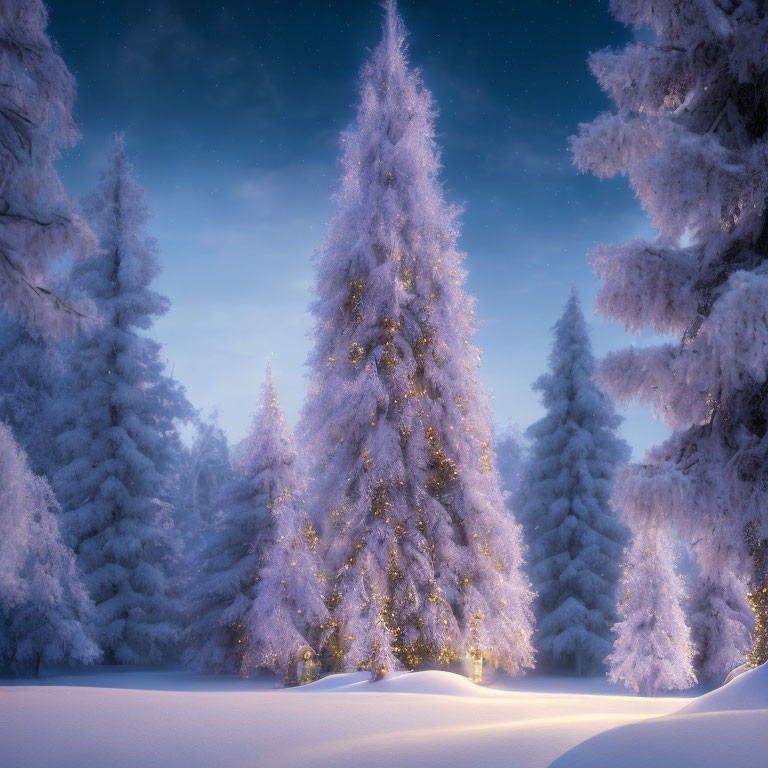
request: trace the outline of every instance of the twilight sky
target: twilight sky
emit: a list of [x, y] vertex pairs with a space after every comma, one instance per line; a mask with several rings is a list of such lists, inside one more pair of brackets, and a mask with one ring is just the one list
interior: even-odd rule
[[[154, 328], [174, 373], [203, 412], [219, 407], [221, 424], [234, 441], [244, 436], [269, 355], [285, 412], [294, 424], [303, 400], [313, 252], [321, 242], [337, 177], [338, 133], [353, 120], [358, 69], [379, 38], [381, 12], [375, 0], [157, 0], [49, 0], [50, 31], [80, 86], [76, 114], [84, 139], [59, 165], [67, 190], [78, 196], [94, 185], [115, 130], [126, 130], [129, 151], [156, 215], [150, 230], [159, 242], [163, 273], [155, 285], [172, 300], [172, 309]], [[591, 313], [597, 282], [587, 264], [586, 254], [599, 241], [622, 241], [651, 231], [624, 178], [600, 182], [575, 172], [567, 152], [567, 135], [609, 106], [586, 69], [588, 51], [628, 41], [630, 33], [609, 16], [607, 0], [400, 0], [399, 8], [410, 31], [411, 62], [420, 67], [441, 111], [437, 124], [443, 155], [446, 196], [464, 206], [462, 246], [482, 328], [475, 339], [483, 351], [482, 381], [493, 392], [496, 424], [528, 426], [543, 413], [529, 384], [545, 369], [552, 327], [574, 281], [583, 298], [597, 354], [648, 338], [631, 338]], [[666, 432], [645, 409], [631, 407], [622, 431], [638, 456]]]

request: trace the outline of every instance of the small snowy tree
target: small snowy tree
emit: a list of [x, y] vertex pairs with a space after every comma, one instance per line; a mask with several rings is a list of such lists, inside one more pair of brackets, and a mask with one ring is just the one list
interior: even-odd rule
[[25, 455], [15, 442], [8, 427], [0, 422], [0, 564], [0, 667], [19, 673], [37, 672], [41, 663], [79, 662], [91, 663], [99, 656], [98, 650], [89, 633], [92, 605], [76, 571], [73, 554], [61, 541], [56, 516], [58, 506], [49, 485], [42, 477], [34, 476], [28, 468]]
[[546, 416], [529, 428], [527, 435], [531, 446], [520, 495], [520, 515], [529, 547], [529, 568], [538, 597], [535, 604], [538, 623], [537, 646], [543, 660], [584, 674], [602, 663], [610, 649], [610, 630], [615, 618], [616, 589], [626, 530], [609, 505], [616, 468], [630, 457], [627, 444], [615, 434], [621, 420], [593, 381], [594, 363], [586, 324], [574, 290], [554, 328], [554, 344], [549, 358], [550, 372], [539, 378], [534, 386], [542, 395]]
[[[708, 0], [611, 0], [615, 17], [637, 30], [653, 29], [653, 43], [633, 42], [621, 51], [602, 51], [591, 55], [591, 69], [617, 109], [582, 127], [572, 145], [579, 168], [602, 177], [625, 173], [659, 233], [652, 243], [636, 240], [621, 246], [599, 246], [592, 255], [593, 268], [605, 282], [597, 297], [597, 311], [636, 332], [648, 327], [660, 334], [674, 334], [680, 342], [614, 353], [605, 360], [600, 375], [613, 398], [648, 403], [675, 432], [626, 475], [626, 494], [647, 499], [648, 525], [673, 526], [687, 541], [696, 542], [697, 555], [710, 574], [748, 579], [755, 595], [768, 581], [768, 558], [758, 554], [768, 550], [768, 324], [765, 308], [768, 298], [768, 163], [766, 157], [768, 50], [768, 15], [763, 2]], [[708, 654], [718, 658], [720, 650], [708, 646]], [[733, 640], [725, 634], [726, 654]], [[760, 623], [768, 628], [768, 614]]]
[[194, 620], [187, 631], [188, 647], [184, 659], [191, 667], [216, 672], [248, 672], [259, 667], [270, 667], [285, 674], [290, 660], [301, 645], [314, 645], [317, 639], [315, 632], [325, 617], [317, 559], [312, 550], [316, 543], [316, 535], [303, 508], [301, 477], [296, 472], [296, 453], [284, 433], [283, 420], [278, 408], [275, 389], [268, 369], [259, 410], [255, 415], [248, 436], [239, 449], [233, 480], [221, 497], [218, 523], [213, 526], [192, 594]]
[[244, 670], [262, 667], [272, 668], [285, 678], [290, 671], [300, 649], [307, 646], [316, 652], [324, 630], [328, 629], [329, 617], [323, 597], [323, 577], [317, 552], [318, 538], [304, 505], [305, 484], [297, 469], [297, 455], [292, 443], [285, 433], [284, 420], [279, 411], [276, 391], [268, 368], [258, 420], [245, 447], [244, 457], [251, 469], [253, 484], [268, 511], [268, 523], [259, 541], [258, 580], [253, 601], [244, 619], [246, 644]]
[[169, 593], [168, 575], [174, 555], [172, 547], [169, 476], [177, 446], [173, 419], [185, 416], [188, 406], [176, 384], [164, 376], [159, 344], [139, 332], [150, 327], [155, 317], [167, 311], [168, 300], [148, 288], [159, 270], [153, 242], [141, 235], [148, 212], [142, 188], [134, 181], [121, 134], [117, 136], [107, 171], [86, 203], [88, 218], [100, 240], [100, 252], [76, 264], [71, 277], [78, 288], [94, 301], [103, 324], [73, 343], [68, 360], [71, 370], [70, 395], [60, 406], [66, 421], [58, 437], [65, 464], [56, 474], [56, 489], [64, 510], [64, 529], [74, 548], [88, 588], [96, 606], [97, 636], [109, 661], [121, 663], [159, 663], [175, 636], [174, 605]]
[[92, 250], [93, 239], [86, 225], [73, 211], [53, 165], [61, 148], [75, 143], [80, 137], [72, 116], [72, 109], [75, 97], [75, 81], [46, 34], [47, 12], [42, 0], [4, 0], [0, 6], [0, 202], [0, 305], [32, 326], [52, 333], [73, 327], [79, 317], [78, 312], [65, 304], [50, 289], [52, 262], [66, 255], [83, 256]]
[[673, 549], [668, 539], [656, 529], [640, 531], [625, 554], [627, 561], [622, 582], [623, 593], [619, 605], [620, 621], [613, 627], [616, 637], [613, 652], [606, 660], [610, 666], [609, 676], [612, 682], [619, 682], [645, 696], [653, 696], [665, 691], [690, 687], [697, 680], [691, 663], [694, 652], [681, 603], [685, 597], [682, 579], [675, 572]]
[[327, 562], [334, 577], [335, 632], [327, 649], [340, 667], [369, 669], [374, 677], [401, 665], [411, 668], [464, 656], [470, 644], [514, 675], [532, 664], [530, 590], [523, 573], [520, 529], [505, 507], [495, 460], [488, 400], [476, 377], [479, 355], [470, 340], [474, 332], [473, 301], [465, 292], [455, 210], [445, 203], [439, 177], [439, 153], [434, 140], [434, 106], [417, 73], [408, 68], [404, 28], [392, 0], [387, 0], [383, 39], [362, 71], [356, 126], [343, 135], [343, 173], [337, 211], [318, 257], [314, 314], [317, 320], [309, 399], [302, 424], [316, 467], [311, 503], [328, 545]]

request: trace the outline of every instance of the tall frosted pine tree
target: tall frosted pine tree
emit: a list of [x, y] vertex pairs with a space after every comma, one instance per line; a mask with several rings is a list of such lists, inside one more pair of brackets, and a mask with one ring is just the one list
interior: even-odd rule
[[87, 586], [94, 601], [97, 635], [107, 661], [122, 663], [158, 663], [175, 637], [174, 608], [169, 592], [168, 574], [174, 554], [171, 536], [167, 470], [173, 465], [176, 435], [171, 434], [173, 416], [185, 416], [187, 408], [183, 395], [164, 374], [159, 344], [142, 333], [168, 308], [168, 301], [148, 287], [159, 272], [154, 243], [141, 233], [149, 214], [142, 189], [133, 178], [122, 135], [117, 135], [110, 161], [96, 189], [85, 202], [87, 217], [99, 239], [100, 251], [74, 266], [71, 278], [77, 287], [96, 304], [103, 325], [77, 339], [68, 353], [72, 372], [69, 396], [60, 406], [66, 421], [57, 439], [65, 462], [55, 477], [58, 497], [63, 507], [63, 528], [73, 546]]
[[[762, 642], [768, 659], [768, 601], [760, 603], [753, 598], [768, 594], [768, 329], [765, 307], [768, 299], [768, 165], [765, 151], [768, 114], [765, 84], [768, 77], [768, 18], [764, 2], [722, 2], [718, 0], [612, 0], [611, 8], [616, 18], [636, 30], [653, 34], [654, 45], [634, 41], [619, 51], [604, 50], [591, 55], [590, 68], [616, 108], [581, 128], [572, 145], [579, 169], [603, 177], [625, 174], [659, 234], [653, 241], [634, 240], [622, 245], [601, 245], [591, 254], [593, 268], [604, 283], [597, 296], [597, 311], [634, 332], [649, 328], [678, 340], [653, 347], [631, 348], [609, 355], [599, 373], [613, 398], [649, 404], [674, 432], [626, 475], [627, 493], [647, 500], [648, 523], [674, 529], [692, 543], [716, 602], [732, 590], [733, 579], [748, 582], [757, 616], [756, 644]], [[729, 650], [742, 646], [744, 631], [739, 621], [707, 623], [715, 632], [700, 647], [717, 663], [702, 658], [702, 667], [722, 678], [736, 662]]]
[[317, 464], [312, 503], [328, 546], [327, 563], [334, 578], [332, 600], [336, 630], [326, 649], [340, 668], [368, 668], [374, 677], [402, 665], [411, 668], [464, 656], [471, 645], [512, 674], [532, 665], [530, 591], [523, 573], [520, 529], [505, 508], [492, 445], [489, 405], [476, 376], [480, 354], [472, 344], [474, 302], [463, 290], [465, 276], [457, 246], [456, 211], [445, 202], [438, 176], [440, 160], [434, 137], [435, 107], [419, 76], [407, 64], [404, 27], [393, 2], [388, 0], [382, 39], [362, 71], [357, 122], [343, 137], [342, 176], [336, 212], [318, 257], [314, 311], [316, 323], [310, 394], [303, 426]]
[[538, 626], [537, 645], [542, 661], [583, 674], [598, 668], [610, 651], [610, 629], [615, 617], [616, 591], [626, 530], [609, 505], [615, 469], [629, 458], [628, 445], [615, 434], [621, 419], [592, 379], [595, 365], [586, 323], [574, 289], [554, 330], [554, 343], [549, 359], [550, 371], [539, 378], [533, 387], [540, 392], [547, 412], [544, 418], [530, 427], [527, 433], [531, 447], [521, 491], [520, 514], [529, 547], [529, 571], [538, 596], [535, 605]]

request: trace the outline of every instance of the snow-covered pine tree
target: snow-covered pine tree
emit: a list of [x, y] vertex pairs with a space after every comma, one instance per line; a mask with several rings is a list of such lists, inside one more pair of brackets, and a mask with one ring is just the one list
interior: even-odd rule
[[293, 446], [284, 433], [284, 420], [280, 413], [269, 367], [259, 407], [247, 437], [239, 449], [232, 483], [221, 496], [219, 519], [212, 531], [193, 590], [193, 621], [187, 632], [188, 647], [184, 662], [195, 668], [216, 672], [239, 672], [244, 675], [259, 667], [270, 667], [284, 674], [295, 652], [304, 644], [315, 647], [319, 626], [326, 618], [316, 553], [317, 536], [304, 509], [302, 493], [305, 487], [296, 467], [297, 459]]
[[615, 434], [620, 421], [608, 399], [601, 393], [593, 379], [595, 365], [585, 320], [574, 288], [554, 331], [554, 341], [549, 360], [550, 371], [538, 379], [533, 387], [541, 393], [546, 415], [526, 431], [531, 447], [520, 492], [520, 517], [529, 548], [529, 572], [538, 595], [535, 604], [538, 629], [536, 641], [541, 660], [585, 675], [600, 665], [611, 649], [610, 629], [615, 619], [616, 591], [626, 530], [610, 506], [615, 470], [629, 458], [628, 445]]
[[656, 529], [645, 529], [637, 533], [630, 548], [625, 551], [626, 562], [622, 584], [623, 594], [619, 603], [620, 621], [613, 627], [616, 637], [613, 652], [606, 660], [610, 666], [609, 677], [612, 682], [620, 682], [645, 696], [652, 696], [668, 690], [689, 688], [696, 680], [692, 660], [694, 652], [682, 604], [685, 597], [682, 579], [676, 574], [674, 552], [671, 544], [664, 534]]
[[31, 474], [24, 453], [15, 442], [8, 426], [0, 422], [0, 581], [0, 667], [22, 674], [36, 673], [41, 663], [79, 662], [91, 663], [99, 656], [98, 648], [90, 636], [90, 621], [93, 608], [76, 570], [73, 554], [62, 542], [56, 518], [58, 507], [46, 479]]
[[59, 388], [65, 375], [65, 367], [60, 347], [33, 327], [29, 327], [7, 312], [0, 310], [0, 420], [10, 426], [15, 439], [26, 453], [31, 472], [51, 478], [56, 465], [52, 450], [55, 418], [53, 414]]
[[324, 578], [317, 552], [318, 538], [305, 507], [305, 482], [298, 471], [296, 450], [285, 431], [284, 420], [279, 410], [276, 390], [268, 368], [257, 421], [245, 448], [244, 457], [250, 468], [253, 484], [267, 510], [268, 520], [259, 542], [258, 580], [253, 601], [244, 619], [245, 641], [244, 671], [261, 667], [271, 668], [285, 678], [291, 671], [299, 651], [306, 646], [317, 652], [320, 641], [329, 628], [329, 615], [324, 599]]
[[343, 135], [343, 172], [337, 210], [318, 258], [313, 312], [317, 319], [310, 391], [303, 424], [311, 456], [318, 458], [311, 503], [328, 545], [327, 563], [334, 575], [333, 605], [337, 630], [327, 648], [339, 668], [368, 668], [374, 677], [401, 665], [411, 668], [464, 656], [471, 644], [512, 674], [532, 665], [530, 591], [523, 571], [520, 529], [505, 508], [494, 457], [488, 400], [476, 377], [479, 355], [473, 344], [473, 301], [465, 292], [455, 210], [445, 202], [439, 180], [439, 152], [434, 139], [435, 107], [419, 76], [408, 67], [404, 27], [392, 0], [387, 0], [383, 39], [362, 71], [356, 126]]
[[75, 143], [80, 136], [71, 114], [77, 86], [46, 33], [47, 11], [42, 0], [4, 0], [0, 8], [0, 201], [0, 305], [29, 324], [50, 333], [72, 328], [80, 316], [50, 291], [50, 269], [53, 261], [67, 255], [84, 256], [93, 248], [93, 238], [84, 222], [73, 211], [53, 165], [61, 148]]
[[593, 268], [605, 282], [597, 297], [597, 311], [636, 332], [650, 326], [657, 333], [677, 335], [681, 342], [611, 354], [599, 374], [614, 398], [648, 403], [675, 432], [627, 476], [627, 493], [647, 495], [649, 515], [659, 524], [672, 525], [693, 543], [703, 565], [717, 564], [713, 572], [750, 578], [754, 592], [768, 582], [768, 558], [759, 554], [768, 547], [768, 383], [768, 321], [764, 310], [768, 297], [768, 210], [768, 165], [766, 157], [768, 50], [768, 18], [763, 3], [710, 0], [611, 0], [615, 17], [636, 29], [652, 28], [654, 43], [634, 42], [621, 51], [602, 51], [591, 55], [591, 69], [617, 109], [582, 127], [572, 146], [579, 168], [602, 177], [625, 173], [659, 233], [653, 242], [635, 240], [620, 246], [599, 246], [592, 255]]
[[168, 300], [148, 288], [159, 271], [154, 243], [141, 233], [148, 214], [144, 192], [134, 179], [122, 135], [117, 135], [112, 156], [98, 186], [86, 201], [86, 214], [100, 241], [100, 252], [76, 264], [71, 275], [76, 286], [96, 304], [103, 325], [77, 339], [69, 350], [70, 394], [60, 405], [66, 421], [57, 438], [64, 461], [56, 476], [56, 490], [63, 507], [63, 530], [73, 546], [87, 586], [94, 601], [97, 636], [108, 661], [122, 663], [156, 663], [162, 659], [176, 635], [173, 602], [169, 595], [168, 574], [174, 555], [170, 521], [168, 476], [177, 446], [172, 421], [187, 415], [188, 405], [178, 387], [164, 375], [159, 343], [140, 333], [168, 308]]

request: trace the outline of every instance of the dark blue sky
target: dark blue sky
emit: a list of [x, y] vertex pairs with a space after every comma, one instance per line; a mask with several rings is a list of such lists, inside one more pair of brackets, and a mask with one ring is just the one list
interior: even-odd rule
[[[71, 193], [82, 194], [94, 184], [114, 130], [125, 130], [138, 175], [156, 214], [150, 229], [159, 241], [163, 272], [157, 287], [173, 301], [172, 311], [155, 326], [171, 366], [197, 407], [221, 409], [221, 422], [234, 440], [243, 436], [269, 354], [286, 412], [294, 422], [303, 397], [313, 253], [332, 213], [330, 198], [337, 176], [338, 133], [353, 119], [358, 69], [380, 34], [380, 9], [374, 0], [243, 2], [214, 3], [207, 0], [49, 0], [50, 30], [80, 86], [76, 115], [85, 140], [61, 161], [62, 176]], [[482, 1], [400, 0], [399, 7], [410, 32], [411, 61], [420, 67], [441, 111], [438, 122], [447, 198], [464, 205], [462, 249], [466, 251], [470, 291], [478, 297], [484, 384], [493, 389], [497, 423], [528, 425], [542, 414], [530, 384], [545, 368], [550, 332], [573, 281], [581, 292], [598, 354], [632, 341], [620, 330], [591, 315], [596, 283], [585, 257], [596, 241], [622, 241], [650, 230], [624, 179], [601, 181], [576, 174], [567, 152], [567, 135], [609, 105], [586, 69], [588, 51], [628, 41], [629, 32], [610, 18], [607, 0]], [[624, 431], [637, 453], [658, 440], [664, 431], [644, 410], [630, 409]]]

